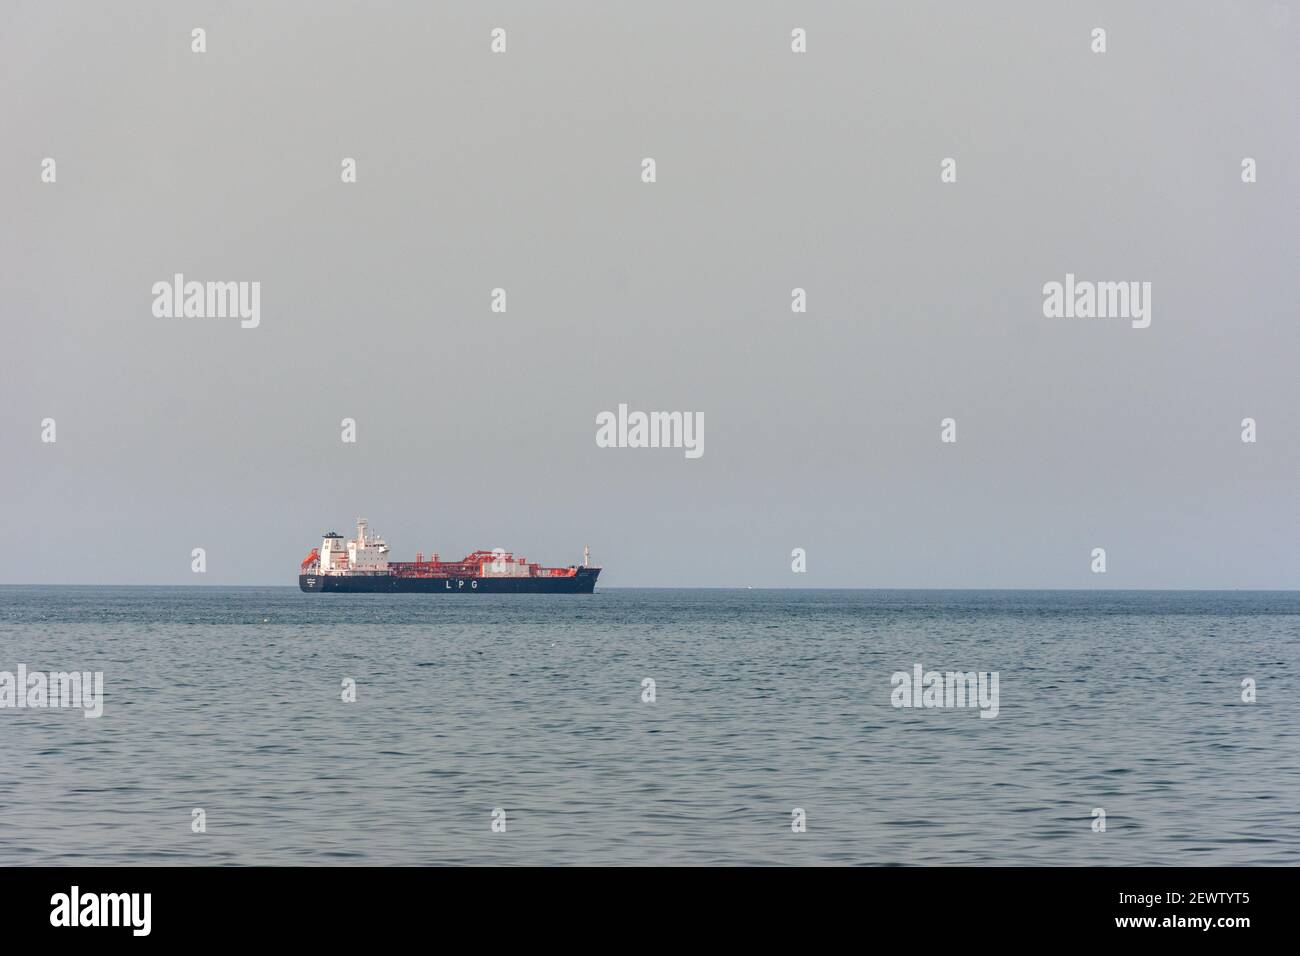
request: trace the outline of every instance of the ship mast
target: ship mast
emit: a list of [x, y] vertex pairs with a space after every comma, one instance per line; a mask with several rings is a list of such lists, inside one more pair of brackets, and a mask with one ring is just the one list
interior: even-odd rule
[[584, 546], [584, 567], [589, 567], [589, 556], [590, 554], [588, 546]]

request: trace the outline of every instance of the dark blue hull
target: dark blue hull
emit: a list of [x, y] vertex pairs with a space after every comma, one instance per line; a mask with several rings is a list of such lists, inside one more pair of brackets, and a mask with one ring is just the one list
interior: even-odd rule
[[456, 593], [565, 594], [591, 594], [601, 568], [580, 567], [572, 577], [525, 577], [517, 578], [495, 577], [451, 578], [400, 577], [389, 574], [367, 575], [299, 575], [300, 589], [305, 592], [387, 593], [451, 594]]

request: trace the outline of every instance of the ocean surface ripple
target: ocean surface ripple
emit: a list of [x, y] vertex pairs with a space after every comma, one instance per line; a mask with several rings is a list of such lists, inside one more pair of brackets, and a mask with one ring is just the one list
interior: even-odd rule
[[[1300, 863], [1300, 750], [1295, 713], [1300, 687], [1300, 592], [600, 590], [592, 596], [306, 595], [293, 588], [13, 587], [0, 587], [0, 671], [103, 671], [106, 704], [99, 720], [65, 709], [0, 708], [0, 864], [748, 864], [1275, 865]], [[892, 673], [925, 670], [999, 672], [999, 715], [988, 720], [971, 708], [904, 709], [891, 706]], [[206, 833], [191, 832], [192, 809], [205, 810]], [[807, 832], [791, 832], [794, 808], [806, 811]], [[1258, 700], [1242, 702], [1242, 679], [1255, 680]], [[356, 680], [356, 702], [341, 700], [343, 679]], [[493, 809], [506, 810], [506, 833], [493, 832]], [[1105, 809], [1106, 832], [1093, 832], [1093, 809]], [[642, 702], [643, 679], [655, 681], [655, 702]]]

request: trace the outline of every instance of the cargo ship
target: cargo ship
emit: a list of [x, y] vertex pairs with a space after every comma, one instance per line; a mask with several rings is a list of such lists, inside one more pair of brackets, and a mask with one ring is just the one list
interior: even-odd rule
[[334, 531], [324, 535], [320, 548], [313, 548], [300, 565], [299, 586], [303, 592], [458, 593], [515, 593], [592, 594], [601, 568], [590, 566], [590, 551], [584, 547], [583, 566], [544, 567], [502, 549], [473, 552], [460, 561], [441, 561], [436, 553], [428, 560], [418, 551], [413, 562], [389, 562], [387, 543], [370, 529], [365, 519], [357, 519], [357, 537], [346, 541]]

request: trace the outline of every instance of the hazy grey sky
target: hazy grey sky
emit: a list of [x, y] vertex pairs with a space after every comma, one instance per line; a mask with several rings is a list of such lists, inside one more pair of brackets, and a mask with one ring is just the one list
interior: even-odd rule
[[[5, 529], [0, 582], [288, 584], [320, 534], [366, 515], [400, 557], [504, 546], [546, 563], [571, 564], [589, 543], [606, 585], [937, 587], [1300, 587], [1300, 280], [1298, 276], [1300, 12], [1293, 3], [435, 3], [22, 3], [5, 4], [0, 95], [0, 442]], [[706, 454], [596, 447], [594, 416], [618, 407], [703, 412]], [[1042, 286], [1070, 272], [1085, 280], [1152, 282], [1152, 321], [1044, 318]], [[261, 320], [154, 318], [151, 285], [179, 271], [188, 279], [261, 282]], [[1090, 573], [1091, 548], [1107, 548], [1108, 573]], [[190, 573], [193, 547], [207, 549], [208, 574]], [[507, 53], [489, 52], [491, 28], [507, 29]], [[790, 572], [792, 548], [807, 549], [808, 574]], [[791, 313], [791, 288], [807, 289], [808, 313]], [[207, 53], [190, 53], [192, 27], [207, 29]], [[342, 157], [356, 157], [358, 182], [340, 182]], [[488, 311], [493, 287], [509, 294], [504, 316]], [[942, 418], [957, 419], [957, 443], [939, 442]], [[808, 53], [790, 52], [792, 28], [807, 29]], [[342, 418], [357, 419], [357, 444], [340, 442]], [[944, 157], [957, 159], [957, 183], [939, 182]], [[1241, 182], [1242, 158], [1258, 161], [1258, 183]], [[1258, 420], [1258, 443], [1240, 441], [1245, 416]], [[1090, 51], [1092, 28], [1107, 29], [1107, 53]], [[655, 158], [658, 182], [641, 182], [641, 158]], [[41, 182], [43, 158], [57, 160], [57, 183]], [[57, 442], [40, 441], [44, 418], [57, 420]]]

